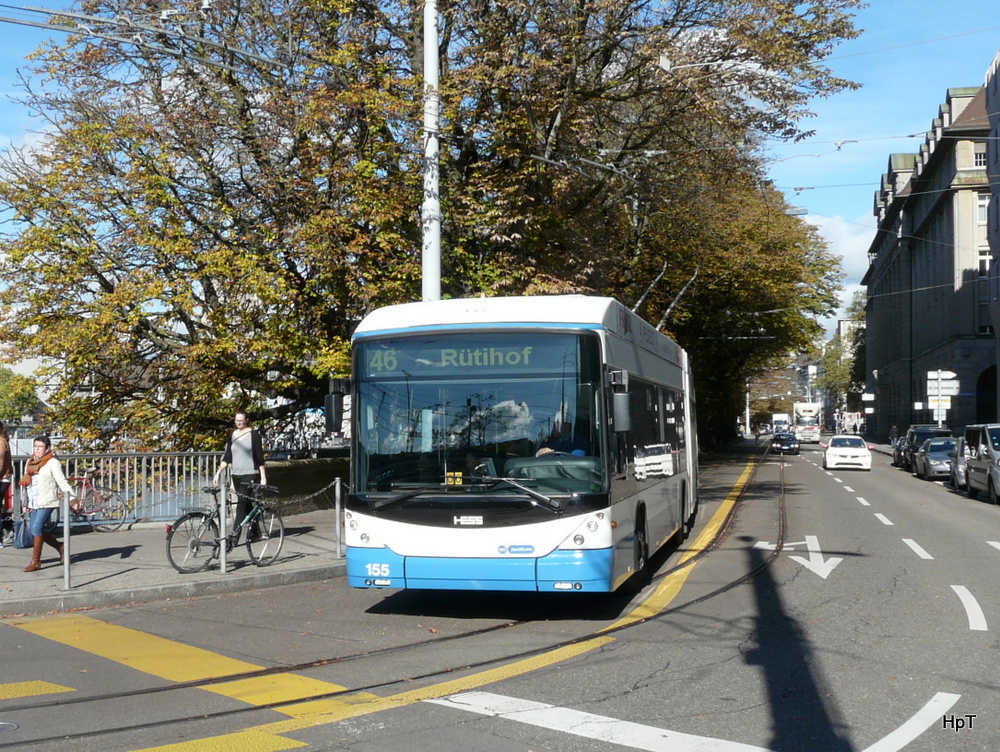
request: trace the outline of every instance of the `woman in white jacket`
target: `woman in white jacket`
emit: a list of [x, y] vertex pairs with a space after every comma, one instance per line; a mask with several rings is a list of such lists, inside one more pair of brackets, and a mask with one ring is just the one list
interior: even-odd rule
[[31, 572], [40, 569], [40, 562], [43, 543], [47, 543], [58, 551], [61, 563], [63, 559], [63, 547], [53, 535], [44, 533], [44, 528], [51, 518], [52, 511], [59, 507], [59, 489], [73, 495], [74, 489], [66, 479], [59, 461], [51, 451], [51, 442], [48, 436], [40, 436], [34, 439], [32, 458], [28, 461], [25, 474], [19, 484], [27, 493], [27, 507], [30, 511], [30, 528], [33, 539], [33, 547], [31, 563], [22, 571]]

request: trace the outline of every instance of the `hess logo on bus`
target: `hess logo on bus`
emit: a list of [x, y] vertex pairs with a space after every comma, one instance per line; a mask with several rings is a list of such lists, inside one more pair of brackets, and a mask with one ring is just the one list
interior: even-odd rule
[[454, 525], [459, 526], [481, 526], [484, 524], [484, 520], [483, 516], [469, 515], [463, 515], [459, 516], [454, 516], [453, 521]]

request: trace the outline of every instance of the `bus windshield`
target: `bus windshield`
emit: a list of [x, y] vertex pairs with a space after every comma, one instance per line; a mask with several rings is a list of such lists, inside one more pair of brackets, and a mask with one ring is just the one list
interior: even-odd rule
[[356, 493], [387, 493], [412, 505], [423, 498], [444, 493], [516, 495], [543, 498], [550, 494], [595, 493], [605, 488], [600, 436], [600, 344], [596, 333], [467, 331], [463, 332], [358, 339], [355, 343], [356, 402], [352, 407], [356, 443], [353, 486]]

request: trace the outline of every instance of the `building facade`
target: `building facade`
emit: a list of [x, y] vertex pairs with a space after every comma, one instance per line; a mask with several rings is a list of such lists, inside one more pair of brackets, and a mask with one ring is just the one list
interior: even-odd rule
[[[918, 153], [892, 155], [875, 197], [874, 211], [879, 225], [868, 252], [869, 268], [861, 283], [867, 287], [866, 336], [866, 391], [875, 395], [874, 412], [869, 427], [870, 437], [885, 441], [892, 425], [941, 422], [956, 430], [969, 423], [997, 419], [997, 347], [993, 321], [992, 258], [987, 230], [990, 195], [987, 146], [990, 129], [986, 104], [986, 87], [950, 89]], [[960, 383], [960, 393], [941, 414], [928, 399], [928, 372], [954, 371]]]

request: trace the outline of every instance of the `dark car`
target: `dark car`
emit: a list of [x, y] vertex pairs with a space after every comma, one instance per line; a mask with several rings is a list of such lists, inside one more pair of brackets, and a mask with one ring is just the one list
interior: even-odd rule
[[772, 438], [770, 447], [771, 451], [782, 455], [787, 453], [799, 455], [800, 451], [800, 445], [799, 441], [793, 434], [787, 433], [776, 433]]
[[904, 468], [909, 472], [914, 472], [915, 468], [914, 457], [921, 445], [928, 439], [942, 437], [951, 437], [950, 429], [932, 424], [913, 424], [908, 429], [904, 441], [902, 461]]
[[950, 477], [951, 461], [950, 454], [954, 453], [955, 447], [955, 440], [950, 438], [932, 438], [925, 441], [914, 455], [914, 464], [915, 472], [918, 478], [929, 479], [940, 477]]

